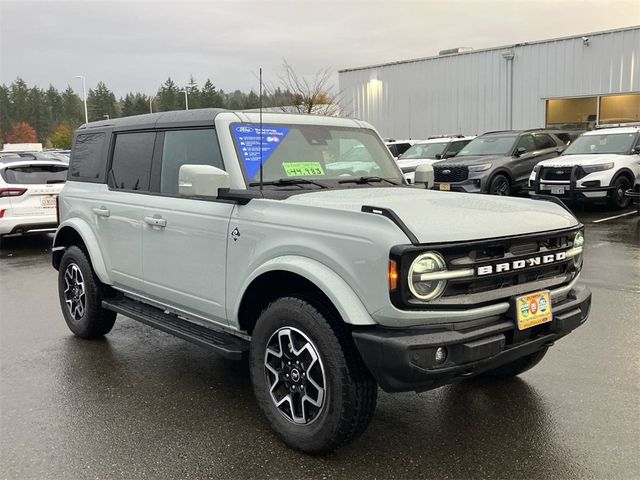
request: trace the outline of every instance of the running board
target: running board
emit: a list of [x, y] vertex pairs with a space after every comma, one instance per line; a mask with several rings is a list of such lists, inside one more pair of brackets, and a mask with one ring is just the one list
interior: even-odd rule
[[102, 300], [102, 307], [108, 309], [155, 328], [193, 343], [213, 350], [220, 355], [233, 360], [240, 360], [249, 352], [249, 342], [228, 333], [213, 330], [196, 324], [181, 318], [174, 314], [165, 313], [163, 310], [123, 296]]

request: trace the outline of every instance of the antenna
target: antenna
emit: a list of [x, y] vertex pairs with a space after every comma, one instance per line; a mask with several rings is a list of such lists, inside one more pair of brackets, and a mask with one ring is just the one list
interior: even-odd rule
[[259, 122], [260, 154], [260, 166], [259, 175], [260, 191], [264, 190], [263, 189], [263, 129], [262, 120], [263, 98], [263, 94], [262, 71], [262, 66], [259, 69]]

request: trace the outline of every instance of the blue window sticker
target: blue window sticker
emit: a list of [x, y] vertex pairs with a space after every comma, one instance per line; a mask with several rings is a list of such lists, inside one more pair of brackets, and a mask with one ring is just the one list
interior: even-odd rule
[[[232, 126], [232, 131], [235, 138], [240, 155], [246, 171], [248, 180], [252, 180], [260, 170], [260, 161], [262, 155], [262, 161], [264, 165], [291, 129], [290, 128], [270, 125], [262, 125], [262, 132], [259, 125], [251, 124], [237, 124]], [[261, 156], [260, 141], [262, 136], [262, 154]]]

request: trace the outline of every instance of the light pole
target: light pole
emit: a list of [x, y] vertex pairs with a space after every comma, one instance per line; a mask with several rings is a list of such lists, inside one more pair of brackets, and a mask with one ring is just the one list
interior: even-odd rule
[[187, 88], [179, 92], [184, 93], [185, 97], [185, 109], [188, 110], [189, 110], [188, 103], [188, 95]]
[[85, 77], [82, 75], [77, 75], [73, 77], [82, 79], [83, 87], [84, 107], [85, 119], [85, 123], [88, 123], [88, 116], [87, 103], [86, 82]]
[[151, 113], [153, 113], [153, 111], [152, 107], [153, 101], [156, 97], [154, 96], [150, 96], [149, 101], [150, 114]]

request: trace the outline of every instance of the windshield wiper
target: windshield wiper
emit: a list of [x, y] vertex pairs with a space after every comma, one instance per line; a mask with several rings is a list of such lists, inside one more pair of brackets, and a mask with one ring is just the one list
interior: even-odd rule
[[364, 184], [375, 183], [386, 182], [393, 185], [398, 185], [400, 184], [389, 179], [377, 176], [361, 176], [363, 177], [347, 179], [338, 181], [339, 184], [353, 183], [358, 184]]
[[[324, 189], [328, 188], [328, 186], [322, 183], [313, 180], [302, 178], [281, 178], [281, 179], [270, 181], [266, 181], [262, 182], [262, 185], [283, 186], [293, 185], [298, 186], [312, 184]], [[251, 182], [248, 186], [259, 186], [261, 182]]]

